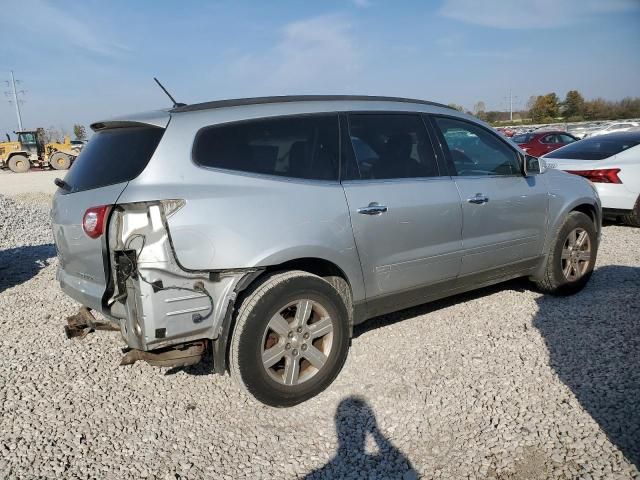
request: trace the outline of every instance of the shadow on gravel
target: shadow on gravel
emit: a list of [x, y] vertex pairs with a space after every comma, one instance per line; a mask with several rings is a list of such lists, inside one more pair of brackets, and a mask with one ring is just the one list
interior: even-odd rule
[[57, 255], [53, 244], [46, 244], [44, 245], [19, 247], [0, 250], [0, 293], [7, 289], [20, 284], [32, 278], [43, 268], [48, 265], [48, 259]]
[[[344, 478], [400, 478], [406, 480], [417, 479], [418, 475], [409, 461], [402, 452], [395, 447], [379, 430], [374, 412], [364, 399], [356, 396], [350, 396], [340, 402], [335, 415], [336, 430], [339, 444], [337, 453], [326, 465], [308, 474], [305, 479]], [[366, 453], [365, 448], [367, 435], [371, 436], [377, 448], [377, 453]]]
[[597, 269], [586, 289], [578, 295], [563, 298], [546, 296], [538, 298], [538, 311], [534, 319], [534, 325], [545, 339], [549, 352], [551, 365], [559, 377], [572, 391], [582, 406], [599, 425], [609, 438], [623, 453], [629, 461], [640, 467], [640, 267], [617, 266], [613, 265]]
[[212, 356], [209, 351], [207, 354], [203, 355], [203, 359], [198, 363], [190, 366], [172, 367], [166, 370], [164, 374], [165, 376], [169, 376], [174, 375], [178, 373], [183, 372], [189, 375], [199, 376], [214, 375], [213, 360]]
[[424, 304], [370, 319], [354, 327], [353, 336], [354, 339], [372, 330], [397, 323], [417, 316], [424, 315], [451, 306], [506, 290], [524, 291], [534, 289], [533, 283], [524, 278], [519, 278], [468, 292], [467, 292]]

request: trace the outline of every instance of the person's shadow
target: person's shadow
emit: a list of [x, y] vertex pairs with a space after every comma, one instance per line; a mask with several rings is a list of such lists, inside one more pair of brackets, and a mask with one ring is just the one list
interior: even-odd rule
[[574, 296], [561, 298], [544, 295], [538, 299], [538, 311], [534, 319], [534, 325], [544, 337], [549, 352], [551, 365], [562, 382], [569, 387], [582, 406], [630, 462], [640, 468], [640, 267], [608, 265], [597, 269], [584, 291]]
[[[364, 399], [356, 396], [351, 396], [342, 400], [337, 409], [335, 416], [336, 427], [339, 445], [336, 455], [324, 466], [309, 473], [305, 478], [310, 479], [330, 479], [352, 477], [354, 473], [361, 476], [364, 471], [366, 478], [417, 479], [418, 475], [405, 455], [392, 444], [380, 431], [373, 411]], [[365, 448], [369, 434], [377, 450], [377, 453], [366, 453]]]

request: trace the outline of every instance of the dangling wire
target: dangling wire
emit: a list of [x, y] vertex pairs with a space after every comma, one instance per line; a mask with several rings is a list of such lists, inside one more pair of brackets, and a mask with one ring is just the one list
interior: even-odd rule
[[151, 286], [155, 291], [166, 290], [174, 290], [185, 291], [193, 293], [200, 293], [206, 295], [210, 304], [209, 312], [204, 316], [202, 316], [200, 321], [207, 319], [213, 314], [214, 308], [214, 301], [211, 295], [203, 286], [201, 287], [197, 285], [192, 288], [176, 286], [159, 286], [156, 284], [147, 280], [140, 271], [137, 265], [139, 256], [141, 254], [146, 242], [146, 237], [142, 234], [135, 234], [129, 238], [125, 244], [125, 249], [129, 249], [129, 246], [132, 240], [139, 237], [142, 238], [142, 244], [139, 251], [135, 251], [136, 264], [134, 264], [126, 254], [122, 256], [129, 262], [131, 270], [130, 276], [136, 275], [144, 282]]

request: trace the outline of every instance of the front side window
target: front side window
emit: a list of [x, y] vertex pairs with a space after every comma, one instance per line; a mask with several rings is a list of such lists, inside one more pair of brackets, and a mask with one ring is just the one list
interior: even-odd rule
[[357, 161], [361, 179], [388, 179], [434, 177], [439, 175], [435, 154], [422, 119], [418, 114], [390, 114], [349, 114], [350, 137]]
[[515, 151], [508, 146], [496, 135], [470, 122], [444, 117], [435, 117], [435, 122], [440, 130], [449, 151], [452, 163], [458, 176], [471, 176], [520, 175], [521, 173], [518, 159]]
[[263, 119], [233, 124], [209, 127], [204, 129], [197, 135], [194, 146], [193, 156], [196, 163], [203, 166], [244, 172], [264, 174], [303, 179], [324, 180], [337, 180], [339, 161], [338, 119], [337, 115], [313, 115], [309, 116]]

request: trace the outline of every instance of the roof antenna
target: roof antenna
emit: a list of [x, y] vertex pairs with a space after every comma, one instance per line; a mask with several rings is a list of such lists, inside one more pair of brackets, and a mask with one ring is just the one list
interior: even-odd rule
[[173, 103], [174, 108], [186, 106], [186, 104], [177, 102], [175, 100], [172, 96], [161, 83], [156, 77], [153, 77], [154, 80], [159, 86], [163, 91], [170, 99]]

